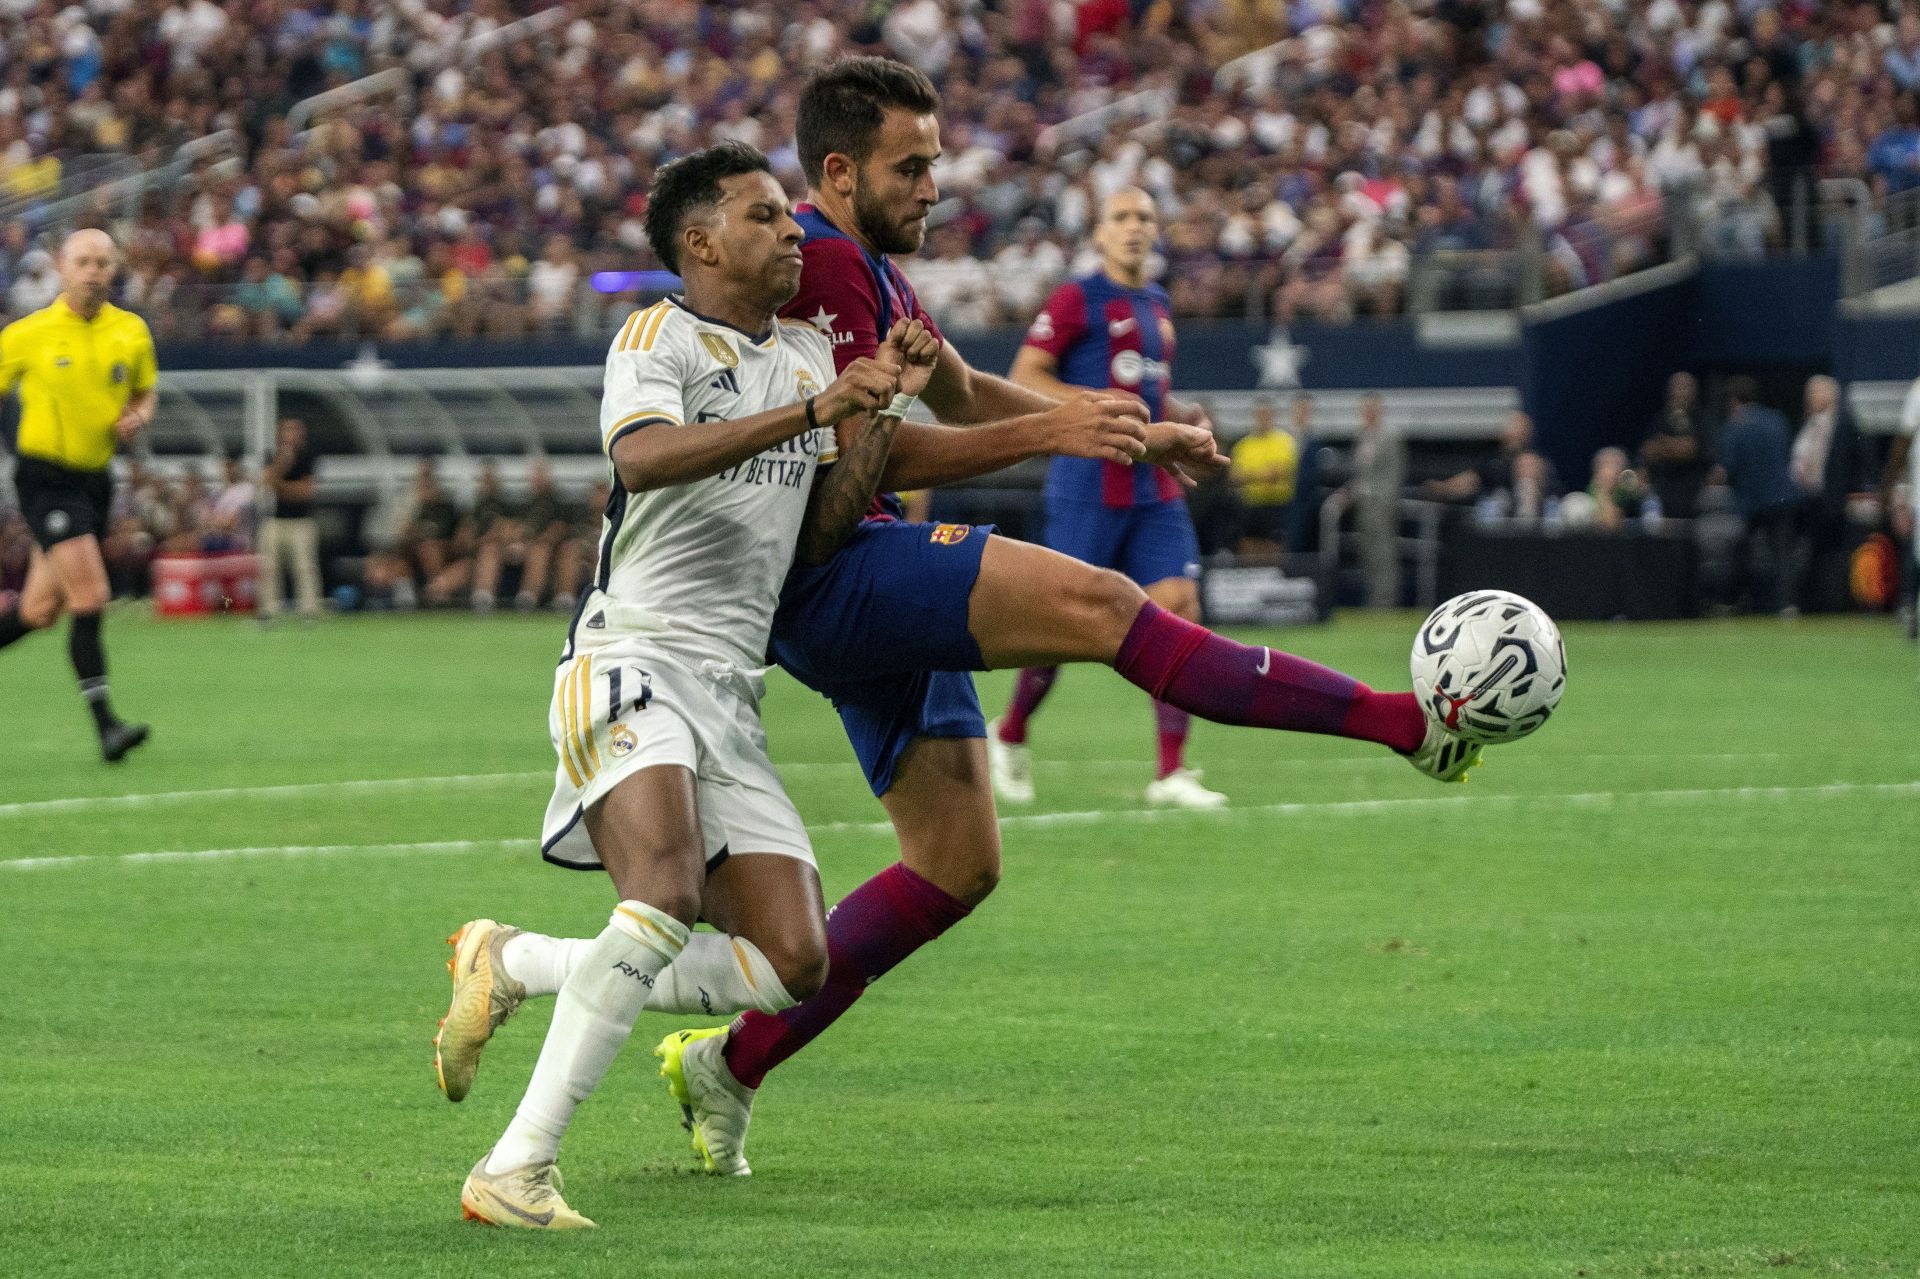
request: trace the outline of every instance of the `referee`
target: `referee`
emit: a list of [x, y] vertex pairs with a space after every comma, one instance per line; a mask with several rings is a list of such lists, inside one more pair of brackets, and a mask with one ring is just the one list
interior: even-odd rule
[[13, 607], [0, 614], [0, 649], [70, 612], [69, 655], [98, 730], [103, 758], [115, 763], [147, 739], [148, 727], [119, 720], [111, 710], [100, 624], [110, 592], [99, 539], [106, 532], [111, 493], [110, 463], [117, 442], [128, 442], [151, 421], [157, 403], [155, 350], [144, 320], [106, 301], [119, 264], [118, 251], [106, 232], [81, 229], [63, 242], [58, 263], [63, 292], [48, 306], [0, 329], [0, 397], [18, 388], [21, 406], [14, 487], [36, 543], [24, 589]]

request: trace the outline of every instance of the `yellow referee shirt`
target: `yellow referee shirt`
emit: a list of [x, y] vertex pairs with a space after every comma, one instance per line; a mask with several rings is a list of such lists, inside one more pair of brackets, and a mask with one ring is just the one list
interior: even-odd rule
[[1281, 505], [1291, 500], [1294, 494], [1300, 461], [1298, 444], [1288, 432], [1276, 430], [1263, 434], [1251, 434], [1242, 438], [1230, 451], [1231, 478], [1242, 487], [1243, 500], [1250, 505], [1262, 506]]
[[0, 330], [0, 396], [18, 387], [21, 406], [17, 453], [76, 470], [97, 472], [107, 467], [115, 451], [115, 424], [131, 398], [154, 387], [157, 375], [156, 353], [147, 325], [138, 315], [105, 303], [91, 321], [83, 318], [68, 306], [63, 295], [47, 307], [25, 316]]

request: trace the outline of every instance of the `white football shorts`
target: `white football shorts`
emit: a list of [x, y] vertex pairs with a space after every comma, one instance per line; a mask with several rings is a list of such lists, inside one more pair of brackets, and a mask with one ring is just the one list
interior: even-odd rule
[[603, 864], [582, 819], [583, 812], [640, 768], [677, 764], [694, 772], [707, 868], [711, 870], [730, 853], [776, 853], [816, 864], [808, 835], [770, 760], [757, 706], [765, 685], [759, 674], [712, 661], [696, 672], [655, 648], [626, 639], [579, 651], [557, 669], [549, 720], [550, 735], [559, 758], [554, 789], [544, 820], [541, 845], [545, 859], [568, 868], [595, 869]]

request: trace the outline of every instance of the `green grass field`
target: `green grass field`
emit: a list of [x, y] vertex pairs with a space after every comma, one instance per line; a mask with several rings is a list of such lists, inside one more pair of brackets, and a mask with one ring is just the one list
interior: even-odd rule
[[[554, 620], [363, 619], [263, 633], [242, 622], [162, 625], [122, 612], [107, 627], [117, 700], [156, 725], [155, 742], [118, 770], [99, 765], [60, 639], [37, 637], [0, 656], [0, 860], [58, 859], [1, 868], [0, 1275], [974, 1275], [1583, 1276], [1917, 1272], [1920, 1237], [1920, 662], [1883, 621], [1571, 628], [1567, 701], [1537, 739], [1493, 753], [1468, 788], [1437, 788], [1391, 757], [1338, 741], [1199, 726], [1194, 755], [1236, 807], [1220, 816], [1142, 813], [1152, 719], [1143, 697], [1104, 670], [1070, 671], [1037, 725], [1041, 814], [1007, 814], [1004, 885], [970, 920], [887, 978], [827, 1037], [773, 1076], [760, 1099], [747, 1183], [698, 1178], [648, 1050], [672, 1022], [649, 1016], [568, 1140], [569, 1199], [603, 1228], [543, 1238], [462, 1224], [458, 1186], [512, 1113], [548, 1015], [533, 1006], [494, 1041], [473, 1098], [451, 1107], [434, 1090], [429, 1039], [446, 1000], [444, 935], [477, 913], [576, 935], [600, 929], [611, 902], [604, 880], [545, 867], [531, 848], [553, 767], [544, 721], [560, 627]], [[891, 860], [890, 842], [825, 703], [781, 679], [766, 709], [775, 752], [815, 833], [830, 900]], [[1269, 637], [1383, 686], [1404, 686], [1410, 616]], [[246, 849], [217, 860], [133, 854]], [[990, 708], [1009, 684], [982, 679]]]

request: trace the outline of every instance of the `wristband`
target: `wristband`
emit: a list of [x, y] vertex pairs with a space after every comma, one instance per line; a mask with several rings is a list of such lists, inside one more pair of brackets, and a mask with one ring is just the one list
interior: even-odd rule
[[898, 393], [892, 400], [887, 408], [878, 415], [903, 419], [916, 403], [916, 397], [905, 393]]
[[804, 402], [804, 407], [806, 419], [810, 428], [816, 430], [822, 429], [817, 417], [815, 410], [815, 401], [818, 396], [808, 396]]

